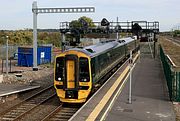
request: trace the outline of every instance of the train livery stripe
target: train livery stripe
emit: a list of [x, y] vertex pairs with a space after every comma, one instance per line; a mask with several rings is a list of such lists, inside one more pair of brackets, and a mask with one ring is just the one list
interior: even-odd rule
[[129, 71], [129, 66], [127, 66], [124, 71], [123, 71], [119, 77], [113, 85], [104, 96], [100, 102], [91, 113], [86, 120], [87, 121], [91, 121], [96, 119], [99, 114], [106, 104], [112, 95], [119, 85], [120, 83], [125, 77]]

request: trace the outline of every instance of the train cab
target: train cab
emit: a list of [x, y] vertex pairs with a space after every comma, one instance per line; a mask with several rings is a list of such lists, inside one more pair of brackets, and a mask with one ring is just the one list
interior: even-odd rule
[[60, 101], [65, 102], [72, 103], [70, 102], [76, 103], [80, 103], [85, 102], [90, 92], [92, 87], [91, 78], [91, 74], [90, 57], [86, 54], [82, 52], [73, 50], [70, 50], [61, 54], [57, 57], [56, 58], [54, 74], [54, 85], [57, 92], [57, 94], [60, 99]]

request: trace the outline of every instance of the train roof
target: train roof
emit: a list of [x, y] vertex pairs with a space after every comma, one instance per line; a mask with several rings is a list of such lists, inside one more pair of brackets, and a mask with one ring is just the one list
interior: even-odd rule
[[135, 40], [135, 38], [130, 37], [126, 38], [122, 38], [118, 40], [113, 39], [101, 42], [94, 45], [87, 46], [83, 48], [73, 48], [68, 50], [73, 50], [82, 52], [92, 57], [99, 55], [99, 54], [107, 51], [117, 47], [121, 46], [125, 44], [127, 44]]

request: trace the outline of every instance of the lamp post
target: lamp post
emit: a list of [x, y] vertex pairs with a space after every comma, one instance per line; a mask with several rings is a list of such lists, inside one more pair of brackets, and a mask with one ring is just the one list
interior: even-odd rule
[[130, 70], [130, 74], [129, 87], [129, 104], [132, 104], [132, 74], [133, 62], [132, 55], [132, 51], [130, 51], [130, 58], [129, 62]]
[[8, 77], [8, 38], [10, 37], [6, 36], [6, 74]]

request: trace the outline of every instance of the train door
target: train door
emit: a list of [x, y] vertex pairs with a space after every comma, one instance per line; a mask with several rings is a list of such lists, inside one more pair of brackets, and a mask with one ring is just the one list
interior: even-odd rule
[[66, 80], [65, 84], [66, 86], [66, 90], [70, 90], [68, 89], [73, 90], [71, 89], [76, 90], [77, 88], [77, 77], [78, 79], [77, 75], [78, 69], [77, 70], [78, 65], [77, 67], [78, 61], [78, 57], [75, 55], [68, 55], [64, 58], [66, 58]]
[[67, 75], [67, 88], [70, 89], [75, 88], [75, 61], [73, 60], [68, 60], [66, 61]]
[[78, 57], [75, 55], [66, 55], [65, 57], [65, 61], [66, 65], [65, 63], [66, 68], [64, 69], [66, 69], [65, 72], [66, 78], [64, 82], [64, 87], [66, 88], [64, 88], [66, 92], [65, 93], [65, 98], [73, 99], [77, 99], [78, 97], [78, 81], [77, 83], [78, 77]]

